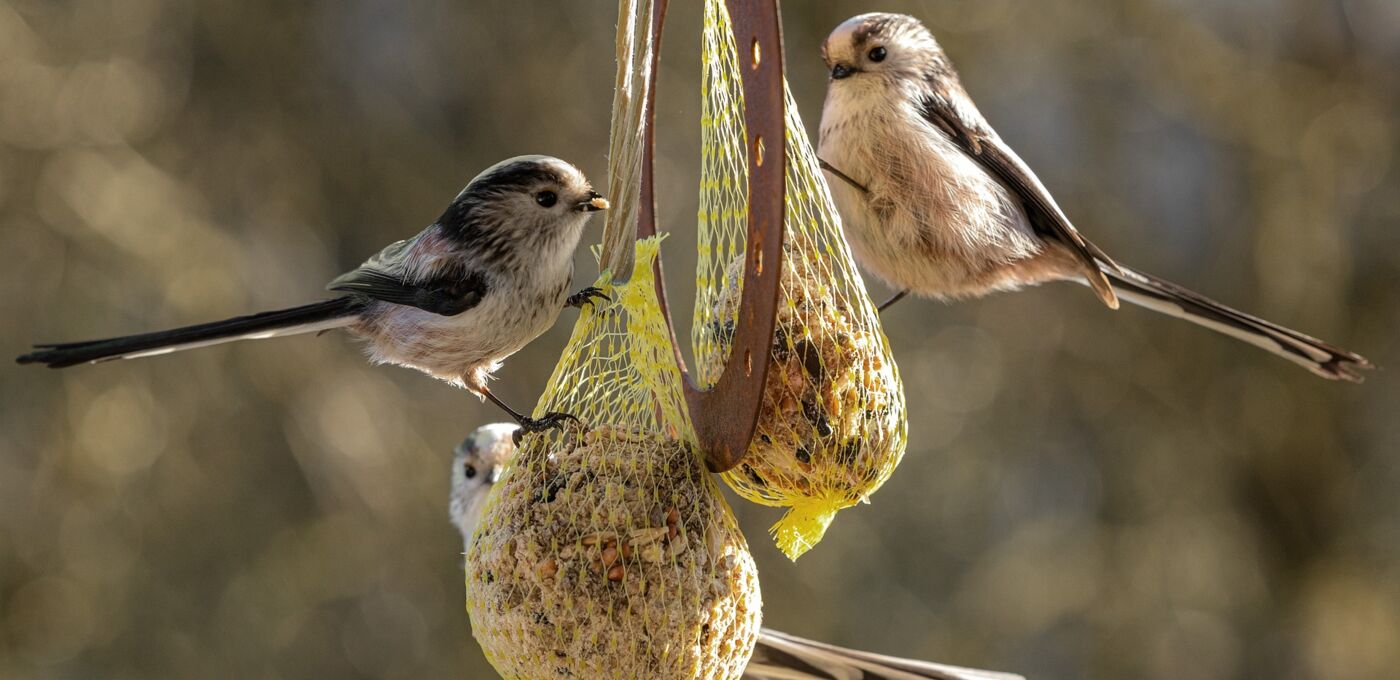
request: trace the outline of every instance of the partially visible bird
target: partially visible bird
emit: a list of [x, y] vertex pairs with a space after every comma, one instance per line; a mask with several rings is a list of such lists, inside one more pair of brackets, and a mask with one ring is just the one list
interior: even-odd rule
[[[765, 628], [761, 630], [755, 651], [742, 677], [751, 680], [909, 680], [924, 679], [953, 680], [1024, 680], [1021, 676], [900, 658], [847, 649], [805, 639]], [[465, 549], [469, 547], [493, 485], [500, 479], [516, 452], [515, 426], [506, 422], [480, 426], [454, 449], [449, 509], [451, 521], [461, 534]]]
[[494, 423], [478, 427], [454, 448], [452, 461], [449, 515], [453, 524], [462, 535], [464, 542], [469, 544], [472, 535], [483, 514], [486, 501], [492, 488], [500, 479], [517, 450], [514, 436], [516, 425], [509, 423]]
[[1366, 358], [1301, 333], [1233, 309], [1170, 282], [1118, 264], [1076, 230], [1037, 177], [989, 125], [963, 87], [952, 64], [930, 32], [915, 18], [900, 14], [874, 13], [858, 15], [839, 25], [824, 42], [821, 54], [831, 74], [821, 122], [818, 154], [833, 179], [832, 190], [852, 251], [861, 265], [900, 292], [881, 309], [908, 293], [945, 300], [975, 297], [1050, 281], [1071, 280], [1088, 284], [1106, 306], [1117, 309], [1119, 298], [1186, 320], [1255, 345], [1302, 366], [1322, 377], [1361, 382], [1360, 370], [1374, 367]]
[[343, 294], [332, 300], [176, 329], [94, 341], [36, 346], [35, 351], [17, 358], [18, 364], [41, 363], [53, 368], [155, 355], [240, 340], [265, 338], [342, 328], [366, 341], [371, 361], [407, 366], [465, 388], [503, 408], [527, 431], [553, 426], [569, 415], [552, 413], [536, 420], [512, 409], [493, 395], [485, 382], [501, 363], [553, 325], [563, 306], [584, 306], [603, 294], [591, 286], [571, 296], [566, 291], [573, 275], [573, 255], [591, 213], [609, 206], [577, 168], [559, 159], [537, 155], [516, 157], [493, 165], [471, 180], [435, 222], [414, 237], [391, 244], [357, 268], [333, 280], [327, 289]]

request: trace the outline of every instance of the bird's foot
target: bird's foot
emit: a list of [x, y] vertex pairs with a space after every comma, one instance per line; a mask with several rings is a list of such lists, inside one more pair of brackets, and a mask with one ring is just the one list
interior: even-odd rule
[[877, 314], [884, 311], [905, 297], [910, 292], [907, 290], [901, 290], [888, 299], [877, 307]]
[[566, 306], [569, 307], [581, 308], [585, 305], [593, 305], [595, 297], [610, 301], [612, 299], [607, 295], [598, 287], [589, 286], [569, 296], [566, 301]]
[[558, 412], [549, 412], [538, 418], [523, 417], [519, 421], [520, 426], [512, 435], [513, 442], [519, 446], [524, 435], [564, 427], [567, 422], [579, 423], [579, 419], [570, 414]]

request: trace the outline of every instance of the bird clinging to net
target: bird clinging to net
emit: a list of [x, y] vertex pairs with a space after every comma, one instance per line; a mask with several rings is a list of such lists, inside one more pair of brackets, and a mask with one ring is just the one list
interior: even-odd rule
[[856, 16], [839, 25], [825, 41], [822, 54], [831, 75], [821, 125], [820, 155], [833, 179], [833, 190], [853, 250], [862, 265], [898, 291], [940, 299], [961, 299], [1058, 280], [1086, 282], [1106, 305], [1116, 309], [1120, 298], [1256, 345], [1326, 378], [1361, 382], [1360, 370], [1374, 367], [1366, 358], [1306, 335], [1228, 307], [1178, 285], [1119, 264], [1077, 232], [1038, 178], [987, 122], [964, 89], [952, 64], [932, 35], [916, 18], [899, 14], [873, 13]]
[[534, 420], [510, 408], [491, 393], [485, 382], [504, 360], [552, 326], [564, 306], [582, 306], [597, 296], [592, 287], [570, 297], [567, 288], [573, 275], [573, 255], [590, 215], [609, 206], [577, 168], [559, 159], [543, 156], [521, 156], [493, 165], [471, 181], [434, 223], [412, 238], [393, 243], [355, 269], [333, 280], [327, 288], [342, 296], [308, 305], [158, 332], [93, 341], [40, 346], [17, 360], [58, 368], [110, 360], [143, 357], [247, 339], [259, 339], [342, 328], [365, 340], [372, 362], [404, 365], [463, 387], [505, 409], [528, 431], [556, 424], [565, 416], [556, 412]]

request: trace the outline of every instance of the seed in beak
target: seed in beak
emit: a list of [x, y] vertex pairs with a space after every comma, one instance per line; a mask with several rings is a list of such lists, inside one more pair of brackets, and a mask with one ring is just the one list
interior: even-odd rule
[[610, 205], [609, 201], [600, 196], [589, 200], [588, 204], [592, 210], [600, 211], [609, 209]]

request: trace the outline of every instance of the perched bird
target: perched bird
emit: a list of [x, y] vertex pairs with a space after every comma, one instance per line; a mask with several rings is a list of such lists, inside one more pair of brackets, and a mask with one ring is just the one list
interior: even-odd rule
[[1107, 307], [1116, 309], [1120, 298], [1243, 340], [1294, 362], [1325, 378], [1361, 381], [1357, 370], [1374, 367], [1365, 358], [1298, 332], [1230, 308], [1180, 286], [1118, 264], [1076, 230], [1031, 169], [1001, 140], [965, 91], [953, 66], [931, 33], [915, 18], [900, 14], [872, 13], [856, 16], [839, 25], [824, 42], [821, 54], [831, 74], [820, 126], [819, 158], [834, 180], [831, 189], [853, 251], [860, 264], [900, 292], [881, 309], [908, 293], [945, 300], [974, 297], [1049, 281], [1072, 280], [1088, 284]]
[[407, 366], [463, 387], [507, 410], [527, 432], [551, 426], [570, 416], [550, 413], [536, 421], [509, 407], [492, 394], [485, 383], [502, 361], [550, 328], [564, 306], [582, 306], [603, 294], [591, 286], [571, 296], [566, 292], [573, 273], [573, 255], [591, 213], [609, 206], [577, 168], [556, 158], [523, 155], [491, 166], [472, 180], [434, 223], [412, 238], [391, 244], [354, 270], [335, 278], [327, 287], [342, 296], [308, 305], [169, 330], [95, 341], [36, 346], [34, 352], [18, 357], [18, 364], [39, 363], [55, 368], [112, 360], [143, 357], [245, 339], [257, 339], [342, 328], [365, 340], [372, 362]]
[[[1020, 676], [887, 656], [833, 646], [762, 628], [754, 654], [742, 677], [751, 680], [844, 680], [860, 678], [867, 680], [910, 680], [934, 678], [940, 680], [1024, 680]], [[492, 487], [500, 478], [516, 452], [515, 425], [498, 423], [479, 427], [455, 448], [452, 465], [450, 503], [450, 519], [461, 534], [465, 547], [469, 547]]]

